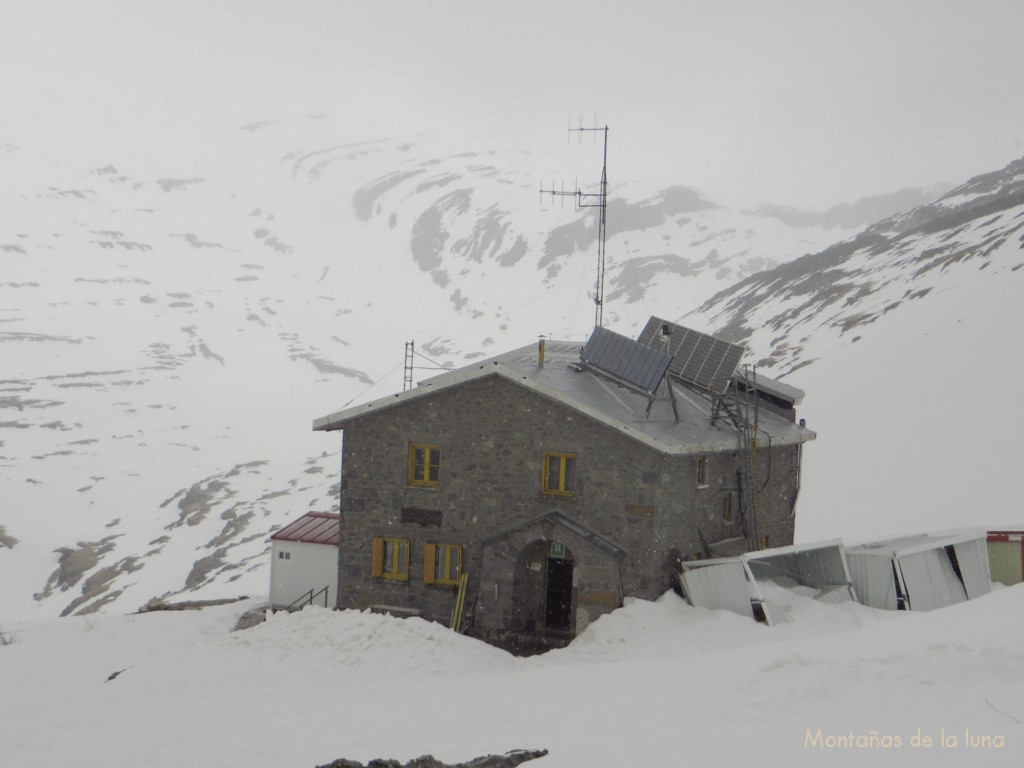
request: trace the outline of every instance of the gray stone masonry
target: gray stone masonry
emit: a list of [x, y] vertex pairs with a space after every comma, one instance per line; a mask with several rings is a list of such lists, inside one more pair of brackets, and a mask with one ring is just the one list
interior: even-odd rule
[[[463, 570], [469, 573], [468, 611], [476, 605], [485, 558], [482, 540], [555, 510], [617, 545], [627, 554], [614, 566], [621, 583], [606, 591], [652, 599], [670, 587], [678, 559], [701, 552], [698, 526], [710, 542], [740, 536], [735, 451], [707, 454], [706, 483], [697, 485], [698, 455], [666, 455], [567, 407], [497, 376], [473, 380], [414, 400], [354, 417], [344, 424], [338, 593], [339, 607], [364, 609], [377, 604], [416, 608], [424, 618], [448, 624], [455, 596], [455, 587], [424, 584], [424, 550], [429, 542], [463, 546]], [[761, 527], [772, 547], [793, 543], [793, 508], [799, 483], [799, 445], [758, 449]], [[372, 539], [381, 535], [410, 541], [409, 580], [392, 581], [371, 576]], [[577, 457], [576, 494], [571, 497], [550, 496], [541, 492], [542, 458], [545, 452], [574, 453]], [[412, 487], [408, 483], [409, 443], [441, 445], [440, 487]], [[607, 563], [595, 566], [595, 575], [605, 578], [611, 569]], [[512, 622], [511, 609], [505, 606], [499, 622]], [[727, 516], [725, 497], [731, 497], [731, 520]]]

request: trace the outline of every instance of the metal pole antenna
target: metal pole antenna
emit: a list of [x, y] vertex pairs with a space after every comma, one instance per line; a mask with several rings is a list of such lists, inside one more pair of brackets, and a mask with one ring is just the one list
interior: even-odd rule
[[558, 196], [574, 196], [577, 208], [595, 207], [599, 208], [598, 239], [598, 265], [594, 296], [595, 310], [595, 327], [601, 327], [603, 323], [604, 288], [606, 265], [606, 241], [607, 195], [608, 184], [607, 175], [608, 126], [589, 128], [580, 127], [575, 128], [569, 127], [569, 133], [603, 132], [604, 136], [602, 172], [599, 193], [585, 193], [577, 187], [573, 192], [558, 191], [553, 188], [549, 190], [540, 189], [542, 194], [549, 194], [553, 197]]
[[599, 199], [598, 273], [596, 278], [595, 299], [595, 327], [601, 327], [603, 322], [605, 267], [606, 216], [607, 212], [607, 153], [608, 129], [607, 125], [603, 128], [604, 140], [603, 163]]
[[413, 370], [414, 362], [413, 358], [415, 353], [414, 344], [414, 340], [405, 343], [404, 375], [403, 376], [403, 392], [412, 388], [413, 384]]

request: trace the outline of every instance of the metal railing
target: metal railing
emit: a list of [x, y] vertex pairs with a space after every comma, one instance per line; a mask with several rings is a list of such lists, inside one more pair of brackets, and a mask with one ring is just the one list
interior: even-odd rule
[[295, 600], [284, 609], [290, 612], [300, 609], [308, 605], [312, 605], [315, 600], [322, 594], [324, 598], [324, 607], [327, 608], [329, 599], [329, 584], [316, 591], [312, 588]]

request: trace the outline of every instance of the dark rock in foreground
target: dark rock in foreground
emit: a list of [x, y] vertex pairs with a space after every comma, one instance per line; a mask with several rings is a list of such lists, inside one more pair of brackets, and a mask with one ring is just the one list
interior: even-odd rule
[[502, 755], [491, 755], [479, 757], [469, 761], [455, 764], [448, 764], [436, 759], [431, 754], [412, 759], [404, 765], [395, 760], [374, 759], [365, 764], [352, 760], [341, 758], [316, 768], [513, 768], [527, 761], [542, 757], [548, 754], [546, 749], [540, 750], [515, 750]]

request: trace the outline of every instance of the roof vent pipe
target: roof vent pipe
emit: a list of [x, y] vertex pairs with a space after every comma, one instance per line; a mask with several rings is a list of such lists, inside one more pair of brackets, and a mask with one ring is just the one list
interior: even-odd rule
[[539, 338], [538, 347], [538, 365], [542, 367], [545, 362], [545, 338], [542, 334]]

